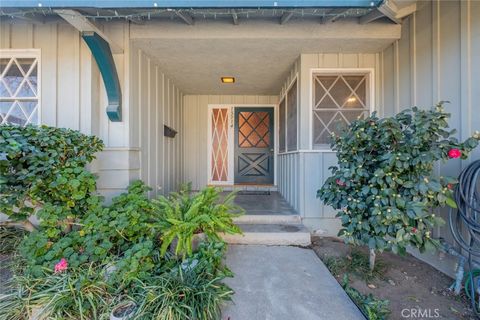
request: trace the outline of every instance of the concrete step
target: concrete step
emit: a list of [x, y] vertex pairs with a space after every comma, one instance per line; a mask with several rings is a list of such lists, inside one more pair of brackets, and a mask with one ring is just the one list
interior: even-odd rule
[[234, 222], [237, 224], [301, 224], [301, 217], [298, 215], [263, 214], [246, 214], [239, 217], [234, 218]]
[[229, 244], [272, 245], [286, 245], [307, 246], [311, 244], [310, 232], [308, 230], [304, 225], [300, 224], [239, 224], [239, 227], [243, 230], [243, 235], [231, 235], [227, 234], [223, 235], [223, 239]]
[[229, 191], [227, 192], [236, 191], [243, 191], [247, 192], [249, 191], [256, 192], [254, 191], [265, 192], [276, 192], [278, 191], [278, 187], [273, 185], [235, 185], [231, 186], [218, 186], [224, 191]]

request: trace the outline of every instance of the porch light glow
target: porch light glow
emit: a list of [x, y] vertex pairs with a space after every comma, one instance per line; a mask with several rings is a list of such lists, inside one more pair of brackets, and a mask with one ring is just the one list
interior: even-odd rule
[[233, 77], [221, 77], [221, 82], [224, 83], [235, 83], [235, 78]]
[[348, 103], [352, 103], [356, 101], [356, 98], [355, 97], [351, 97], [347, 99], [347, 101]]

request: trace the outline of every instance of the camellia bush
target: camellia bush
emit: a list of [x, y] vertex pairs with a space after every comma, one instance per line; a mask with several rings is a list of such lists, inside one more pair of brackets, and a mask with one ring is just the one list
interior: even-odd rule
[[447, 205], [455, 207], [452, 190], [456, 182], [453, 178], [433, 175], [436, 161], [457, 158], [466, 159], [469, 152], [477, 146], [480, 136], [478, 132], [463, 142], [459, 142], [454, 136], [455, 130], [448, 130], [449, 114], [445, 112], [443, 102], [429, 110], [421, 110], [415, 107], [388, 118], [380, 118], [373, 114], [367, 118], [354, 121], [346, 131], [339, 135], [332, 135], [333, 140], [331, 146], [338, 158], [338, 165], [330, 168], [333, 175], [327, 179], [316, 195], [326, 204], [338, 210], [337, 216], [341, 219], [343, 228], [338, 233], [348, 244], [359, 245], [368, 245], [370, 252], [370, 269], [374, 268], [376, 252], [388, 251], [403, 254], [409, 244], [422, 251], [439, 247], [438, 241], [430, 236], [432, 228], [444, 224], [444, 220], [436, 215], [431, 209]]

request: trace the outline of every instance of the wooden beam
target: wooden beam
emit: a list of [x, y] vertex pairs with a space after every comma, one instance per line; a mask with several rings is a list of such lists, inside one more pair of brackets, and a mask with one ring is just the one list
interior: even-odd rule
[[120, 83], [117, 70], [109, 43], [94, 31], [86, 31], [82, 33], [82, 37], [89, 48], [96, 62], [103, 79], [108, 100], [108, 104], [106, 110], [107, 115], [110, 121], [115, 122], [120, 122], [122, 119], [122, 95]]
[[333, 9], [325, 13], [329, 16], [322, 17], [321, 21], [319, 22], [322, 24], [331, 23], [329, 22], [334, 22], [346, 13], [349, 9]]
[[284, 12], [280, 19], [280, 23], [281, 25], [285, 24], [293, 17], [294, 13], [292, 12]]
[[380, 18], [385, 16], [383, 13], [377, 10], [373, 10], [368, 13], [369, 14], [364, 15], [359, 18], [359, 23], [362, 24], [367, 24]]
[[229, 11], [231, 11], [233, 23], [235, 25], [239, 25], [239, 21], [238, 16], [235, 10], [236, 9], [232, 9]]
[[187, 13], [176, 10], [175, 9], [174, 13], [186, 23], [189, 25], [193, 25], [194, 24], [194, 20], [192, 16]]
[[106, 41], [109, 45], [113, 53], [123, 53], [123, 49], [112, 41], [100, 30], [90, 21], [84, 16], [79, 12], [75, 10], [65, 9], [58, 9], [53, 11], [65, 20], [78, 30], [83, 33], [84, 32], [93, 32], [97, 34]]
[[392, 1], [390, 0], [386, 0], [382, 5], [378, 7], [378, 10], [391, 20], [397, 24], [401, 24], [402, 18], [403, 18], [411, 14], [417, 10], [417, 5], [416, 3], [400, 8]]

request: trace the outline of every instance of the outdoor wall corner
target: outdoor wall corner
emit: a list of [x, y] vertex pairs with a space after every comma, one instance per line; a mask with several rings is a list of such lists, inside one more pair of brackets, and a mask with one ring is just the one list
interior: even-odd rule
[[106, 113], [111, 122], [118, 122], [122, 121], [122, 96], [120, 84], [117, 71], [110, 46], [108, 42], [95, 32], [82, 32], [82, 37], [88, 46], [97, 64], [103, 79], [108, 99], [108, 105], [106, 108]]

